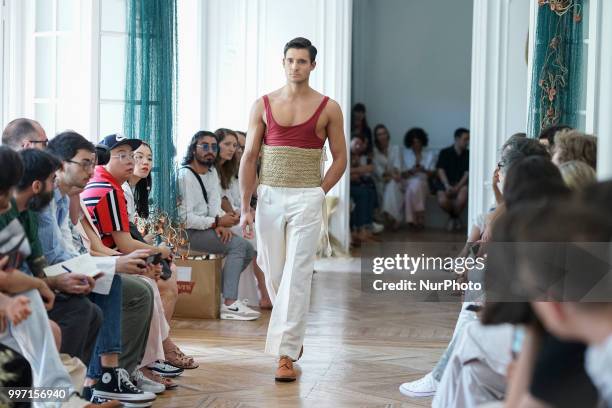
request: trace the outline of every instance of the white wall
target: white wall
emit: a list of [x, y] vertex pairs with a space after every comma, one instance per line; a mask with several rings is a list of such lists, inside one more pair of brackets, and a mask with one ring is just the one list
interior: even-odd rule
[[454, 130], [458, 127], [468, 127], [470, 116], [470, 88], [473, 0], [354, 0], [352, 102], [365, 102], [368, 112], [368, 122], [372, 128], [378, 123], [386, 124], [395, 142], [402, 143], [405, 132], [411, 127], [423, 127], [430, 136], [430, 147], [446, 147], [452, 143]]

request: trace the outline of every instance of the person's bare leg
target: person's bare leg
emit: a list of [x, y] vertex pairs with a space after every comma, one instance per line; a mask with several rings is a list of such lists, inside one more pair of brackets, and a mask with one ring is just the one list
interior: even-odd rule
[[423, 211], [417, 211], [419, 212], [415, 212], [416, 224], [419, 227], [424, 227], [425, 223], [425, 212]]
[[157, 281], [157, 284], [163, 304], [164, 312], [167, 322], [170, 323], [173, 315], [178, 298], [177, 275], [176, 266], [173, 264], [171, 264], [171, 268], [172, 272], [170, 279], [166, 281], [161, 279]]
[[58, 324], [51, 320], [49, 320], [49, 324], [51, 328], [56, 346], [58, 353], [61, 347], [61, 339], [62, 337], [61, 330]]
[[463, 186], [459, 191], [456, 198], [453, 203], [453, 208], [454, 214], [456, 214], [458, 218], [459, 217], [465, 208], [467, 203], [468, 194], [468, 190], [467, 186]]
[[452, 213], [452, 206], [450, 201], [445, 191], [438, 191], [437, 193], [437, 197], [439, 205], [444, 211], [450, 214]]
[[272, 303], [268, 294], [265, 281], [265, 277], [263, 272], [258, 265], [255, 258], [253, 260], [253, 272], [256, 278], [257, 282], [258, 289], [260, 293], [261, 298], [259, 302], [260, 308], [265, 309], [272, 309]]

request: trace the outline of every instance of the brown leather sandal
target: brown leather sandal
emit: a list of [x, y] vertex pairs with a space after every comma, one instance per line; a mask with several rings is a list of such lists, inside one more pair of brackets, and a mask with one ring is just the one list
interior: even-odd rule
[[174, 344], [169, 350], [165, 351], [165, 358], [167, 363], [172, 365], [178, 368], [185, 369], [194, 369], [200, 366], [194, 361], [193, 357], [186, 356], [178, 347], [178, 346]]

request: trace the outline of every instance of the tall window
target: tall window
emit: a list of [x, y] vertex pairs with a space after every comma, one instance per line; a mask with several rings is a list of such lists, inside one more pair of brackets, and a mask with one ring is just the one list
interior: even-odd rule
[[79, 9], [77, 0], [28, 0], [26, 11], [27, 18], [26, 31], [27, 52], [25, 69], [26, 73], [25, 89], [26, 101], [26, 111], [43, 125], [50, 136], [65, 129], [78, 127], [74, 120], [76, 112], [74, 108], [78, 98], [78, 83], [82, 75], [79, 57]]
[[100, 4], [100, 64], [99, 101], [99, 125], [98, 129], [100, 137], [113, 133], [122, 132], [124, 109], [127, 44], [126, 21], [126, 0], [102, 0]]

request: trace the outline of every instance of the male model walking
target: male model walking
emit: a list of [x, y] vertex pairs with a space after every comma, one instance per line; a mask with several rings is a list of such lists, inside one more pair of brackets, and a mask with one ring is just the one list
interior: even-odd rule
[[[242, 202], [241, 223], [245, 237], [252, 238], [254, 222], [258, 243], [258, 263], [266, 275], [266, 284], [273, 306], [267, 334], [266, 352], [280, 358], [275, 377], [277, 381], [288, 382], [297, 379], [292, 363], [301, 357], [306, 324], [305, 319], [308, 311], [315, 254], [320, 235], [325, 194], [337, 183], [346, 169], [347, 151], [343, 127], [343, 117], [339, 104], [309, 87], [309, 77], [316, 65], [316, 48], [306, 38], [295, 38], [285, 45], [283, 63], [287, 81], [286, 85], [256, 101], [251, 111], [245, 150], [242, 157], [239, 176]], [[261, 162], [255, 223], [250, 210], [250, 204], [256, 181], [257, 161], [261, 152]], [[323, 146], [328, 139], [333, 162], [326, 174], [322, 178], [322, 164]]]

